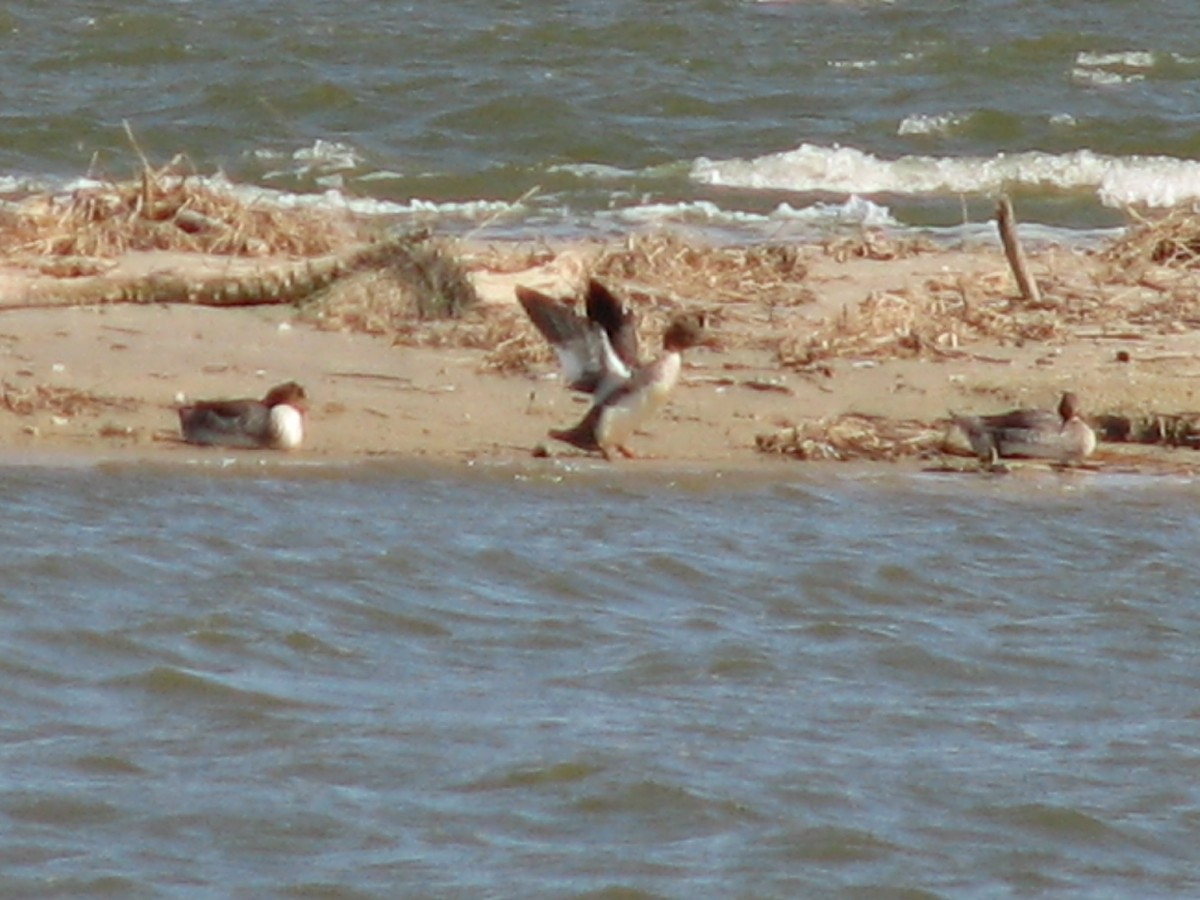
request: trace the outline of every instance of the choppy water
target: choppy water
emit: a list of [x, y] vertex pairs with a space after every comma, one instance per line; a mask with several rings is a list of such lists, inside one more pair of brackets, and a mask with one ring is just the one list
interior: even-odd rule
[[772, 480], [524, 470], [484, 472], [373, 467], [256, 470], [244, 463], [225, 472], [127, 466], [83, 470], [7, 467], [0, 475], [0, 653], [4, 713], [0, 721], [0, 896], [443, 897], [1194, 897], [1200, 890], [1200, 577], [1192, 563], [1200, 490], [1194, 482], [1100, 478], [968, 479], [790, 469]]
[[481, 0], [331, 3], [310, 0], [131, 0], [45, 4], [24, 0], [0, 8], [0, 187], [11, 193], [69, 182], [87, 173], [125, 177], [137, 164], [121, 122], [157, 163], [181, 152], [205, 175], [223, 170], [237, 185], [279, 191], [288, 202], [340, 203], [454, 230], [481, 228], [495, 234], [611, 233], [659, 223], [688, 225], [746, 239], [788, 238], [842, 222], [947, 228], [988, 219], [998, 190], [1015, 192], [1022, 221], [1082, 232], [1121, 224], [1123, 204], [1174, 205], [1199, 198], [1200, 56], [1195, 41], [1200, 15], [1193, 1], [1129, 2], [994, 0], [949, 4], [936, 0], [718, 0], [485, 2]]

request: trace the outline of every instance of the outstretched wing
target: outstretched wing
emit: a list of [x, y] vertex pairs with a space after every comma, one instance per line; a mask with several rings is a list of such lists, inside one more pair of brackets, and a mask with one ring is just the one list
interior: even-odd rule
[[532, 289], [518, 286], [516, 296], [532, 322], [548, 341], [556, 352], [567, 384], [571, 389], [588, 393], [606, 393], [630, 378], [630, 368], [615, 353], [604, 327], [600, 324], [580, 316], [564, 303]]
[[622, 302], [601, 283], [590, 278], [585, 303], [588, 320], [598, 325], [603, 329], [616, 356], [631, 370], [639, 365], [638, 342], [635, 316], [632, 311], [626, 310]]

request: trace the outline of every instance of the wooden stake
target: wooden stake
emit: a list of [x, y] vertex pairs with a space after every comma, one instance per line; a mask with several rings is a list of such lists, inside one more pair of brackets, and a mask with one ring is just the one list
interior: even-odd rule
[[1037, 284], [1028, 269], [1024, 253], [1017, 234], [1015, 218], [1010, 200], [1007, 195], [1001, 195], [998, 206], [997, 215], [998, 228], [1006, 256], [1011, 267], [1023, 299], [1038, 305], [1041, 301], [1041, 295]]

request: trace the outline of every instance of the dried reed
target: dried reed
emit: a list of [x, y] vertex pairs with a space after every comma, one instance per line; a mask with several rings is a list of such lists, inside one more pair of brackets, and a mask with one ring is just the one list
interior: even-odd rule
[[927, 456], [941, 450], [946, 444], [946, 429], [913, 420], [899, 420], [853, 414], [846, 414], [804, 423], [757, 436], [756, 445], [760, 452], [790, 455], [803, 460], [858, 460], [891, 461], [907, 457]]
[[1027, 307], [982, 279], [976, 279], [969, 288], [962, 278], [931, 279], [919, 290], [876, 291], [867, 296], [859, 305], [825, 321], [806, 339], [784, 340], [778, 350], [779, 363], [785, 367], [806, 368], [821, 360], [846, 357], [876, 358], [956, 355], [963, 346], [984, 339], [1019, 344], [1029, 341], [1052, 341], [1065, 337], [1064, 325], [1071, 317], [1066, 309], [1048, 310]]
[[165, 250], [241, 256], [312, 256], [326, 254], [362, 238], [349, 218], [314, 210], [248, 202], [187, 171], [179, 159], [157, 170], [147, 166], [131, 181], [78, 189], [65, 196], [38, 195], [24, 200], [0, 219], [0, 254], [66, 257], [114, 257], [132, 251]]
[[651, 302], [677, 305], [681, 299], [711, 304], [745, 301], [767, 303], [778, 306], [809, 303], [814, 297], [806, 283], [807, 269], [794, 246], [768, 244], [745, 247], [729, 246], [720, 247], [691, 242], [676, 233], [632, 234], [617, 246], [603, 250], [596, 261], [594, 273], [598, 278], [624, 283], [627, 292]]
[[398, 336], [412, 333], [412, 322], [461, 317], [478, 303], [478, 294], [459, 253], [456, 242], [433, 237], [421, 231], [395, 244], [395, 250], [376, 266], [338, 280], [315, 296], [305, 307], [306, 315], [320, 322], [324, 327]]
[[1134, 219], [1134, 224], [1124, 236], [1114, 241], [1101, 255], [1111, 266], [1112, 274], [1136, 277], [1152, 265], [1189, 269], [1200, 268], [1200, 217], [1192, 208], [1177, 208], [1158, 218], [1145, 217], [1132, 210], [1127, 211]]

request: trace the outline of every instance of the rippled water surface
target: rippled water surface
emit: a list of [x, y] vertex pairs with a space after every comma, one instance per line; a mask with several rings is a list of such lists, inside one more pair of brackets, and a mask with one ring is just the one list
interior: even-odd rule
[[493, 233], [616, 232], [663, 222], [766, 240], [840, 222], [943, 228], [987, 220], [999, 190], [1016, 193], [1023, 221], [1082, 231], [1121, 224], [1126, 205], [1170, 206], [1200, 197], [1198, 13], [1193, 0], [1164, 0], [1149, 7], [1131, 2], [992, 0], [953, 4], [932, 0], [718, 0], [485, 2], [481, 0], [331, 3], [308, 0], [69, 0], [51, 6], [26, 0], [0, 8], [0, 195], [84, 176], [127, 177], [143, 151], [160, 164], [180, 152], [203, 175], [224, 171], [238, 184], [459, 229], [486, 226]]
[[1191, 562], [1200, 493], [1192, 482], [1101, 478], [961, 479], [817, 469], [775, 480], [534, 470], [485, 472], [372, 468], [208, 472], [121, 466], [109, 469], [6, 468], [0, 476], [0, 656], [4, 713], [0, 727], [0, 895], [455, 897], [1191, 896], [1200, 890], [1200, 611], [1200, 578]]

